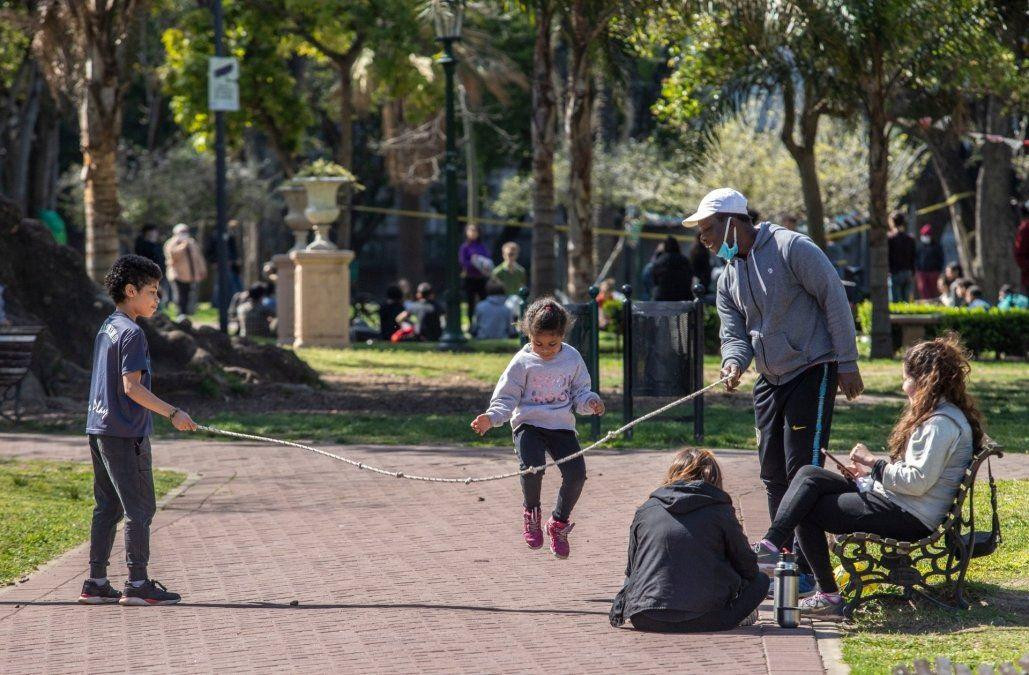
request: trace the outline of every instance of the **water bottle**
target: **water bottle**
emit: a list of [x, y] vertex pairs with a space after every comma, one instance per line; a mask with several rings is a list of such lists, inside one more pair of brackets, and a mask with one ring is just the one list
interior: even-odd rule
[[798, 571], [795, 554], [783, 550], [774, 571], [774, 602], [775, 617], [779, 626], [785, 628], [795, 628], [799, 625], [800, 613], [798, 605]]

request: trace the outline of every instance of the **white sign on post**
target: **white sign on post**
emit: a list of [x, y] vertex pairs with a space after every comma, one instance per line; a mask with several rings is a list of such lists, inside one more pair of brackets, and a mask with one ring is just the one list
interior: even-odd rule
[[209, 111], [239, 111], [239, 91], [238, 84], [239, 70], [238, 61], [233, 57], [209, 57], [208, 100]]

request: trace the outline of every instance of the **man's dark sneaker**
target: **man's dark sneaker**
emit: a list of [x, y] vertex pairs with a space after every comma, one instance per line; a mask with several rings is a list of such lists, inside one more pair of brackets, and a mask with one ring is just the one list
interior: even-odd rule
[[136, 589], [130, 582], [126, 582], [120, 604], [126, 606], [168, 605], [178, 603], [181, 599], [181, 595], [167, 591], [164, 585], [153, 579], [146, 581]]
[[752, 545], [752, 549], [757, 557], [758, 566], [761, 571], [771, 575], [780, 559], [780, 552], [771, 550], [761, 542], [757, 542]]
[[92, 605], [118, 603], [122, 597], [121, 593], [113, 588], [109, 581], [100, 586], [88, 578], [83, 584], [82, 590], [78, 599], [78, 603]]

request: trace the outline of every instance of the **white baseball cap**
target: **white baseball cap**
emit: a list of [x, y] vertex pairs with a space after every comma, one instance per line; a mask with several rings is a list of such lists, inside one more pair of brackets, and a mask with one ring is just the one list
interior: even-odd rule
[[173, 234], [177, 234], [188, 233], [190, 232], [189, 226], [183, 223], [178, 223], [180, 224], [175, 225], [173, 229]]
[[739, 192], [731, 188], [719, 188], [709, 192], [701, 201], [695, 213], [682, 221], [683, 227], [695, 227], [699, 221], [716, 213], [728, 213], [748, 216], [747, 205], [747, 199]]

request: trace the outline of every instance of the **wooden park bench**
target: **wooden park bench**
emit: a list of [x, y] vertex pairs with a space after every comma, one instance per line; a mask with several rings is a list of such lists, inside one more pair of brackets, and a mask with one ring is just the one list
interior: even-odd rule
[[[833, 548], [849, 578], [842, 591], [849, 598], [843, 613], [849, 619], [857, 607], [872, 598], [899, 597], [894, 593], [878, 591], [881, 585], [901, 586], [905, 598], [923, 597], [946, 609], [968, 609], [968, 604], [963, 595], [966, 574], [971, 559], [991, 554], [1001, 542], [1000, 523], [997, 508], [997, 489], [989, 462], [990, 458], [1003, 456], [999, 448], [991, 442], [974, 459], [968, 468], [946, 518], [930, 535], [916, 542], [900, 541], [868, 533], [854, 533], [837, 536]], [[977, 473], [985, 461], [988, 465], [992, 522], [991, 531], [975, 531], [974, 490]]]
[[[34, 345], [42, 326], [5, 326], [0, 329], [0, 416], [19, 422], [21, 414], [20, 403], [21, 386], [31, 363]], [[13, 402], [13, 410], [10, 416], [4, 412], [4, 407], [9, 401]]]
[[926, 335], [926, 327], [940, 324], [941, 318], [939, 314], [890, 314], [891, 325], [899, 326], [901, 330], [901, 348], [905, 349], [924, 340]]

